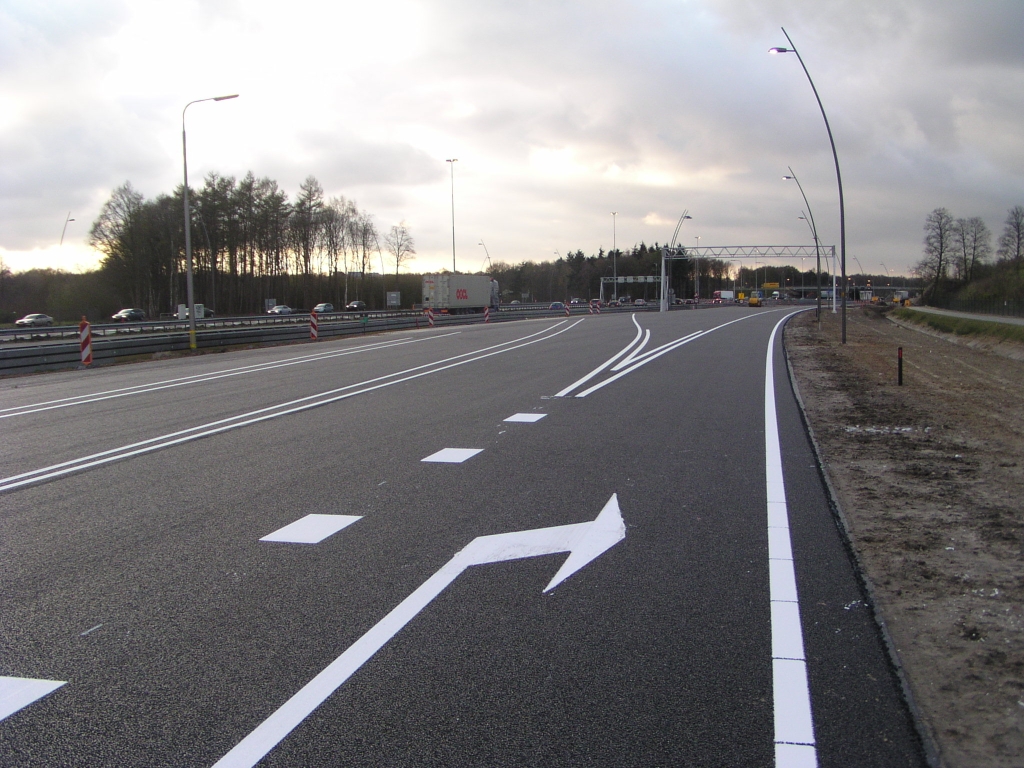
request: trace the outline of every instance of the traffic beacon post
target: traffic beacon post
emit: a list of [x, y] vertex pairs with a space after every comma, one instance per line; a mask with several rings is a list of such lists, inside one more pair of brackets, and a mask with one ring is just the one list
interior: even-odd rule
[[89, 366], [93, 363], [91, 343], [91, 327], [84, 314], [79, 325], [81, 363], [84, 366]]

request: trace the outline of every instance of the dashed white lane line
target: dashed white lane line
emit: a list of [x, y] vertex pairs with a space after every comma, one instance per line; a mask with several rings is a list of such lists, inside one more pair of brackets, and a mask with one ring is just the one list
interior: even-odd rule
[[65, 681], [57, 681], [0, 676], [0, 720], [4, 719], [60, 687], [65, 685]]
[[517, 413], [503, 420], [506, 422], [511, 422], [534, 423], [544, 418], [548, 414], [542, 413]]
[[422, 459], [421, 462], [442, 463], [462, 463], [484, 450], [481, 449], [446, 448]]
[[790, 533], [775, 398], [773, 357], [776, 335], [790, 315], [786, 315], [773, 329], [768, 343], [765, 379], [765, 426], [767, 513], [769, 556], [769, 580], [771, 613], [775, 760], [776, 768], [817, 768], [817, 758], [811, 705]]
[[321, 514], [310, 514], [261, 538], [260, 541], [285, 543], [314, 544], [319, 543], [338, 532], [361, 519], [362, 516]]

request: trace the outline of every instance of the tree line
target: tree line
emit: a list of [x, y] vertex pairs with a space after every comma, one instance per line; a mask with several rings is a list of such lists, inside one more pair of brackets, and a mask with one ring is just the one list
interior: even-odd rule
[[1024, 206], [1018, 205], [1009, 209], [994, 253], [992, 245], [992, 234], [981, 217], [957, 218], [945, 207], [936, 208], [927, 215], [924, 225], [923, 255], [915, 267], [926, 287], [924, 297], [928, 303], [944, 303], [956, 294], [966, 297], [1001, 299], [1024, 299], [1024, 282], [1022, 272], [1024, 265]]
[[[384, 274], [393, 270], [397, 284], [402, 266], [415, 255], [414, 239], [404, 223], [394, 225], [382, 237], [371, 215], [343, 196], [326, 199], [321, 184], [309, 175], [293, 199], [272, 178], [256, 178], [251, 171], [239, 181], [210, 172], [200, 190], [189, 190], [195, 301], [217, 310], [221, 315], [261, 312], [268, 298], [305, 309], [323, 300], [342, 305], [356, 299], [367, 301], [382, 287]], [[182, 187], [147, 201], [128, 181], [113, 191], [90, 230], [88, 243], [102, 255], [100, 269], [123, 304], [139, 307], [154, 317], [186, 301], [186, 257]]]

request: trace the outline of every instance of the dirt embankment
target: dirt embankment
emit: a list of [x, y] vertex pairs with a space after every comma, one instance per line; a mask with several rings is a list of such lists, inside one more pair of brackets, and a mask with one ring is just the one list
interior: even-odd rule
[[[980, 351], [893, 324], [874, 308], [851, 307], [848, 312], [848, 344], [839, 344], [839, 317], [825, 312], [819, 333], [811, 311], [789, 322], [785, 337], [788, 355], [831, 480], [847, 520], [853, 545], [863, 564], [919, 708], [948, 768], [1024, 765], [1024, 391], [1024, 362]], [[904, 349], [904, 387], [897, 386], [897, 347]]]

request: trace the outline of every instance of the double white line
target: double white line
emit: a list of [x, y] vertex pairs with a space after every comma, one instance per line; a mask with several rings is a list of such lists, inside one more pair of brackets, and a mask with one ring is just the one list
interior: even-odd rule
[[583, 398], [625, 376], [659, 357], [712, 332], [741, 321], [764, 314], [759, 313], [755, 315], [748, 315], [722, 324], [708, 330], [697, 331], [648, 351], [642, 351], [650, 339], [650, 330], [643, 331], [634, 314], [632, 318], [637, 330], [637, 336], [620, 351], [586, 375], [557, 393], [554, 397], [566, 397], [573, 391], [597, 376], [602, 372], [610, 368], [614, 374], [603, 381], [576, 394], [575, 398]]
[[272, 419], [316, 408], [383, 388], [437, 373], [518, 349], [553, 338], [573, 328], [580, 323], [581, 319], [567, 325], [568, 321], [562, 321], [542, 331], [506, 342], [343, 387], [230, 417], [23, 473], [0, 480], [0, 492], [5, 492], [84, 470], [207, 437]]
[[16, 417], [40, 412], [135, 395], [166, 389], [203, 383], [229, 377], [261, 372], [277, 368], [323, 360], [440, 338], [461, 333], [458, 331], [421, 338], [392, 339], [341, 350], [334, 350], [299, 356], [278, 361], [262, 363], [127, 387], [20, 406], [0, 409], [0, 419]]

